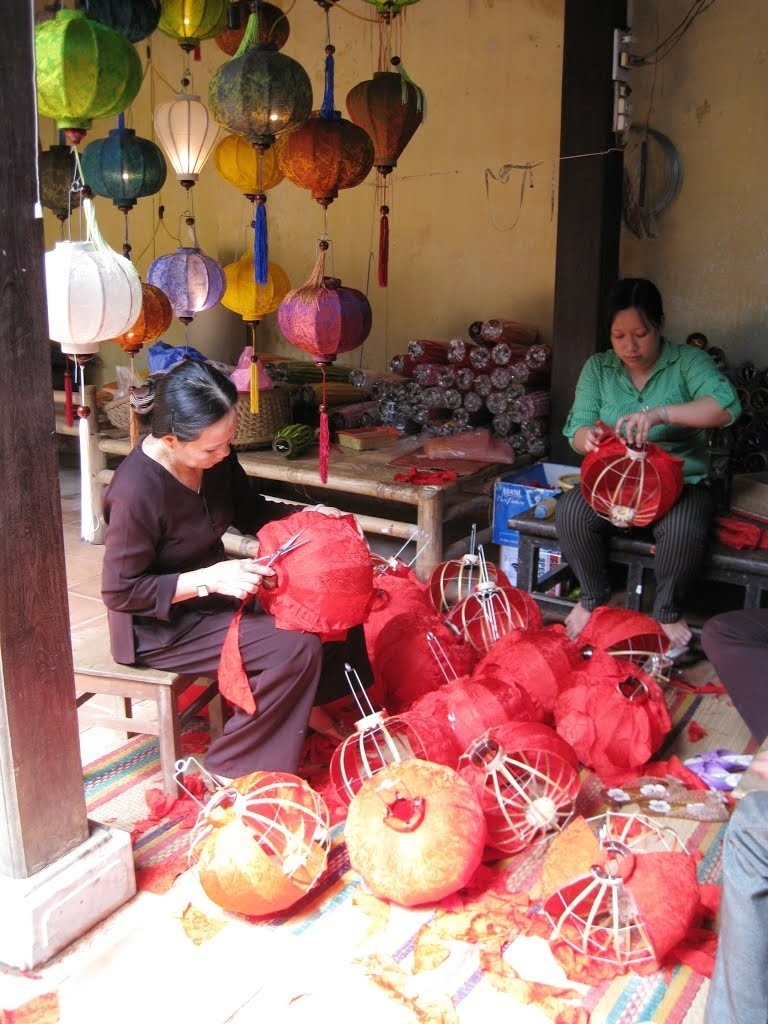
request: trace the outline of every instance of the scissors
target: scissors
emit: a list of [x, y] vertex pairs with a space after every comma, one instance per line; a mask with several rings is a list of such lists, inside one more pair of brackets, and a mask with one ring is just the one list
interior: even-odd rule
[[262, 563], [269, 567], [281, 557], [297, 547], [307, 542], [309, 538], [302, 540], [299, 539], [307, 528], [303, 528], [282, 543], [277, 549], [270, 554], [258, 557], [252, 560], [256, 563]]

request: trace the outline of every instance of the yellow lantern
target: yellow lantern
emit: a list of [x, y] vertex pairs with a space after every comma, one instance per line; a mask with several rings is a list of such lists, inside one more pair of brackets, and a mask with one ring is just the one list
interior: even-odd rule
[[227, 0], [162, 0], [158, 27], [161, 32], [175, 39], [184, 50], [188, 52], [196, 48], [201, 40], [208, 39], [217, 36], [227, 26]]
[[[230, 134], [220, 140], [214, 152], [214, 158], [217, 171], [224, 180], [239, 189], [252, 203], [259, 191], [258, 169], [258, 153], [244, 135]], [[263, 153], [261, 190], [265, 191], [273, 187], [283, 180], [284, 175], [278, 164], [275, 149], [271, 147]]]

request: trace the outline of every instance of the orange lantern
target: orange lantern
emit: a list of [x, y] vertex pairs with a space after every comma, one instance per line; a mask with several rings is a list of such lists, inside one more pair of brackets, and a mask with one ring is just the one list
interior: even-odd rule
[[335, 111], [330, 118], [315, 110], [304, 123], [279, 139], [277, 145], [278, 160], [285, 177], [293, 183], [310, 191], [312, 196], [324, 209], [338, 197], [338, 191], [356, 186], [364, 180], [373, 166], [374, 154], [373, 142], [365, 131]]
[[217, 792], [204, 808], [191, 838], [190, 855], [196, 862], [200, 883], [210, 899], [223, 909], [248, 916], [275, 914], [291, 906], [315, 885], [325, 868], [330, 841], [328, 809], [321, 797], [303, 779], [288, 773], [262, 771], [235, 780], [232, 785]]

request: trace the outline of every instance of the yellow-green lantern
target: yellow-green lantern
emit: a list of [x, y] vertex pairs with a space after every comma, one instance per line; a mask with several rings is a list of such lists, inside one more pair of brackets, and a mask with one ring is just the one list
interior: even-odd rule
[[97, 21], [88, 18], [82, 10], [62, 9], [51, 19], [35, 26], [35, 54], [38, 113], [55, 120], [58, 128], [63, 130], [71, 144], [76, 145], [91, 126], [93, 119], [113, 116], [129, 107], [138, 93], [142, 79], [141, 61], [135, 48], [125, 37]]
[[195, 49], [202, 40], [216, 37], [227, 25], [227, 0], [162, 0], [160, 17], [158, 25], [159, 30], [177, 41], [182, 48], [188, 52]]

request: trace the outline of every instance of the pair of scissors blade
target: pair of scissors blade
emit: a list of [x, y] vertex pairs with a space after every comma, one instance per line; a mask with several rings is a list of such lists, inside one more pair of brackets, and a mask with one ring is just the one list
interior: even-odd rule
[[269, 555], [262, 556], [253, 560], [256, 562], [262, 562], [268, 566], [270, 566], [278, 559], [301, 544], [306, 543], [308, 539], [302, 540], [299, 539], [304, 532], [306, 528], [302, 529], [282, 543], [276, 550]]

